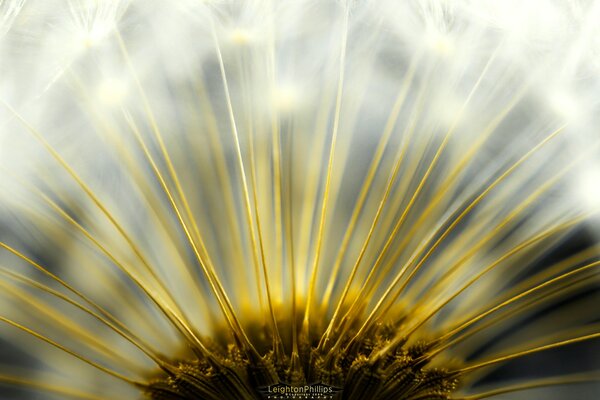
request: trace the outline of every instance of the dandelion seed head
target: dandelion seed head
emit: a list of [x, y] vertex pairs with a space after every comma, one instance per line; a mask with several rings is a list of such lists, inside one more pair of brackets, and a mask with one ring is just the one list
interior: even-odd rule
[[[24, 389], [21, 398], [36, 389], [43, 398], [245, 399], [256, 400], [277, 383], [297, 388], [316, 383], [341, 391], [341, 398], [472, 400], [501, 393], [518, 398], [520, 390], [556, 400], [561, 395], [535, 387], [565, 383], [576, 399], [597, 390], [598, 289], [596, 216], [598, 201], [597, 76], [594, 71], [597, 2], [536, 0], [526, 4], [464, 1], [266, 1], [40, 1], [1, 3], [0, 12], [0, 277], [0, 336], [17, 350], [0, 363], [0, 382]], [[563, 354], [582, 360], [574, 363], [560, 361]]]

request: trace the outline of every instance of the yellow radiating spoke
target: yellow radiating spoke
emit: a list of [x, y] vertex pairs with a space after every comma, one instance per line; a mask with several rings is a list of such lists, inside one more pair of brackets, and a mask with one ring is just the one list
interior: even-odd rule
[[[522, 164], [542, 147], [558, 135], [564, 129], [564, 125], [550, 134], [512, 165], [493, 182], [483, 190], [481, 194], [468, 205], [461, 213], [444, 231], [416, 265], [406, 279], [395, 297], [404, 289], [410, 280], [433, 252], [435, 251], [440, 244], [451, 232], [458, 223], [497, 186], [516, 170]], [[421, 247], [402, 268], [388, 287], [385, 292], [378, 301], [376, 305], [351, 341], [352, 342], [361, 336], [372, 322], [384, 303], [391, 294], [395, 287], [403, 277], [408, 268], [414, 261], [419, 253], [426, 248], [427, 243], [424, 243]]]
[[[449, 348], [458, 344], [468, 345], [469, 349], [477, 348], [478, 342], [473, 340], [466, 342], [467, 339], [497, 324], [514, 316], [524, 315], [524, 312], [540, 305], [541, 302], [551, 300], [574, 292], [584, 286], [589, 284], [589, 277], [586, 275], [576, 279], [572, 282], [566, 283], [537, 298], [529, 300], [517, 305], [501, 314], [492, 316], [486, 321], [482, 322], [474, 328], [466, 332], [461, 332], [456, 338], [446, 342], [437, 341], [433, 342], [436, 347], [431, 352], [427, 354], [427, 358], [431, 358]], [[473, 350], [464, 349], [466, 353]]]
[[345, 64], [348, 30], [349, 8], [346, 4], [344, 15], [341, 49], [339, 61], [340, 65], [333, 123], [332, 132], [327, 165], [325, 184], [316, 240], [314, 260], [311, 267], [309, 284], [304, 317], [303, 322], [303, 332], [308, 337], [310, 316], [310, 312], [313, 300], [321, 254], [321, 249], [323, 241], [323, 236], [324, 228], [327, 218], [329, 194], [339, 125], [344, 84]]
[[518, 358], [543, 351], [555, 349], [569, 345], [595, 339], [600, 338], [600, 332], [578, 337], [530, 349], [513, 353], [489, 360], [474, 364], [456, 370], [453, 372], [460, 374], [464, 374], [471, 371]]
[[557, 377], [542, 379], [537, 379], [530, 382], [503, 387], [485, 392], [461, 397], [452, 397], [452, 400], [477, 400], [484, 399], [504, 394], [530, 390], [533, 389], [546, 388], [554, 386], [569, 385], [588, 383], [597, 383], [600, 379], [600, 373], [596, 372], [590, 372], [574, 375]]
[[568, 230], [589, 218], [590, 214], [587, 214], [571, 219], [567, 222], [551, 227], [521, 243], [509, 251], [504, 254], [498, 259], [488, 266], [484, 268], [478, 273], [464, 284], [464, 285], [431, 311], [405, 334], [408, 336], [421, 326], [438, 312], [472, 285], [479, 280], [485, 275], [511, 257], [527, 248], [551, 237], [557, 234]]
[[[284, 216], [283, 213], [283, 170], [281, 148], [281, 139], [280, 120], [277, 107], [273, 106], [269, 111], [270, 115], [271, 144], [272, 148], [271, 154], [273, 165], [273, 206], [275, 241], [275, 265], [285, 265], [283, 249], [284, 241], [281, 236], [285, 237], [286, 246], [290, 247], [291, 240], [291, 233], [289, 226], [284, 230], [283, 225]], [[267, 27], [267, 32], [268, 41], [266, 67], [269, 92], [273, 93], [276, 87], [278, 73], [276, 59], [276, 37], [274, 15], [273, 11], [274, 3], [270, 0], [267, 3], [268, 12]], [[291, 274], [295, 274], [294, 267], [290, 264]], [[295, 285], [295, 277], [293, 277], [292, 285]], [[295, 286], [291, 289], [295, 294]], [[292, 182], [290, 173], [289, 182]]]
[[[371, 285], [371, 290], [379, 287], [396, 264], [401, 255], [405, 252], [407, 246], [418, 228], [423, 226], [424, 222], [429, 219], [436, 220], [436, 218], [431, 216], [435, 209], [447, 196], [458, 181], [459, 178], [466, 167], [500, 124], [519, 101], [521, 101], [529, 86], [527, 85], [521, 89], [507, 105], [485, 128], [461, 159], [454, 167], [445, 180], [432, 199], [428, 201], [426, 207], [420, 214], [415, 222], [410, 226], [408, 231], [404, 234], [402, 239], [394, 253], [390, 256], [390, 260], [386, 262], [377, 280]], [[441, 218], [444, 215], [439, 215], [437, 218]], [[370, 295], [370, 291], [365, 295]]]
[[139, 130], [130, 116], [125, 112], [125, 117], [129, 125], [144, 153], [170, 202], [172, 206], [196, 257], [208, 279], [209, 283], [225, 317], [227, 320], [236, 338], [244, 340], [244, 344], [250, 349], [254, 349], [244, 332], [237, 318], [221, 284], [218, 279], [211, 264], [205, 263], [185, 222], [165, 181], [141, 136]]
[[[231, 265], [245, 266], [247, 262], [244, 257], [241, 237], [242, 233], [235, 204], [235, 197], [231, 185], [233, 179], [226, 161], [225, 151], [221, 142], [219, 131], [210, 98], [208, 97], [204, 88], [200, 86], [197, 90], [202, 115], [207, 125], [207, 130], [210, 146], [213, 149], [210, 151], [211, 163], [215, 168], [217, 177], [221, 184], [221, 188], [224, 192], [223, 201], [226, 209], [225, 213], [228, 223], [232, 230], [231, 238], [233, 239], [234, 248], [238, 250], [230, 253], [234, 261]], [[240, 298], [247, 298], [250, 292], [246, 281], [241, 278], [236, 286], [236, 290], [241, 290]]]
[[[250, 204], [250, 198], [246, 175], [237, 126], [232, 103], [223, 59], [213, 23], [211, 19], [212, 35], [216, 50], [222, 80], [223, 84], [230, 123], [235, 146], [237, 165], [241, 177], [244, 200], [244, 206], [245, 216], [248, 227], [255, 271], [255, 277], [257, 281], [257, 291], [260, 299], [262, 291], [260, 281], [260, 264], [256, 239], [255, 225], [252, 216], [252, 208]], [[260, 308], [263, 309], [262, 303]]]
[[549, 286], [573, 276], [582, 272], [587, 271], [600, 265], [600, 261], [597, 261], [576, 269], [567, 273], [562, 274], [550, 280], [544, 282], [526, 291], [522, 292], [487, 310], [473, 317], [456, 327], [447, 332], [438, 339], [439, 341], [443, 341], [466, 329], [477, 322], [495, 312], [529, 295]]
[[[441, 289], [447, 285], [452, 277], [459, 271], [461, 266], [467, 266], [466, 261], [475, 255], [486, 245], [495, 238], [500, 237], [503, 232], [519, 221], [516, 219], [536, 201], [554, 187], [561, 178], [577, 163], [585, 159], [582, 157], [578, 157], [567, 165], [545, 182], [517, 205], [512, 211], [491, 230], [481, 238], [478, 242], [462, 255], [460, 259], [451, 266], [444, 265], [444, 270], [441, 277], [438, 278], [432, 286], [428, 288], [428, 292], [433, 293], [439, 293]], [[428, 304], [428, 298], [421, 298], [417, 303]], [[589, 149], [594, 150], [600, 143], [597, 142]], [[460, 246], [462, 251], [465, 251], [464, 246]], [[419, 289], [416, 287], [417, 294]]]
[[435, 307], [422, 318], [409, 328], [398, 333], [395, 339], [378, 352], [377, 357], [383, 356], [386, 350], [390, 349], [399, 342], [409, 337], [419, 328], [448, 304], [466, 290], [492, 270], [514, 255], [531, 246], [537, 243], [575, 226], [589, 217], [589, 214], [569, 220], [568, 222], [553, 226], [523, 242], [504, 254], [494, 262], [488, 266], [484, 268], [455, 292], [440, 304]]
[[333, 289], [337, 277], [358, 221], [370, 190], [377, 174], [377, 170], [380, 164], [395, 127], [414, 77], [419, 58], [414, 57], [409, 68], [406, 73], [401, 85], [399, 92], [384, 128], [384, 132], [379, 141], [365, 178], [361, 188], [351, 215], [331, 271], [331, 277], [322, 297], [322, 307], [328, 305]]
[[[43, 381], [38, 381], [30, 379], [26, 379], [16, 375], [15, 376], [3, 374], [0, 374], [0, 383], [24, 387], [25, 388], [32, 388], [40, 391], [52, 393], [67, 397], [69, 398], [85, 400], [108, 400], [107, 398], [98, 396], [93, 394], [73, 389], [71, 386], [63, 385], [49, 384]], [[116, 400], [126, 400], [117, 398]]]
[[[280, 362], [283, 360], [283, 346], [276, 319], [274, 308], [272, 291], [269, 277], [267, 261], [265, 254], [265, 242], [263, 236], [257, 189], [255, 146], [254, 129], [254, 122], [251, 110], [247, 110], [248, 119], [247, 123], [250, 159], [250, 181], [252, 190], [252, 198], [254, 206], [254, 213], [256, 221], [256, 231], [258, 236], [258, 240], [260, 259], [265, 287], [272, 334], [273, 348], [276, 359]], [[248, 80], [246, 69], [242, 67], [242, 91], [248, 91], [246, 83]], [[242, 65], [243, 61], [238, 59], [238, 64]], [[249, 109], [250, 105], [246, 102], [245, 106]], [[240, 168], [244, 168], [243, 163]], [[249, 198], [247, 203], [249, 206]]]
[[[164, 178], [146, 145], [139, 130], [135, 125], [131, 116], [125, 113], [125, 117], [136, 138], [159, 180], [163, 189], [168, 197], [187, 238], [198, 261], [204, 269], [208, 265], [209, 277], [213, 289], [217, 288], [219, 292], [218, 300], [227, 319], [235, 324], [234, 332], [240, 335], [239, 339], [243, 340], [245, 348], [255, 351], [242, 327], [220, 282], [216, 277], [213, 263], [207, 250], [179, 179], [165, 145], [163, 138], [140, 81], [136, 73], [121, 35], [117, 32], [117, 40], [139, 90], [153, 132], [160, 148], [170, 176], [173, 180], [179, 197], [182, 202], [186, 215], [192, 226], [191, 232]], [[225, 306], [229, 312], [229, 316], [225, 310]], [[201, 248], [197, 246], [196, 241]]]
[[135, 335], [121, 324], [117, 326], [102, 316], [59, 292], [49, 287], [27, 277], [11, 271], [7, 269], [0, 267], [0, 274], [4, 275], [38, 289], [70, 304], [92, 317], [103, 324], [140, 350], [152, 360], [160, 366], [164, 364], [155, 351], [146, 343], [142, 339]]
[[55, 275], [39, 264], [29, 258], [22, 253], [0, 241], [0, 247], [1, 247], [18, 257], [52, 280], [56, 282], [91, 306], [99, 312], [105, 317], [125, 330], [127, 329], [115, 317], [79, 291]]
[[[26, 256], [5, 244], [0, 243], [0, 245], [31, 265], [51, 279], [67, 289], [85, 302], [107, 319], [126, 332], [132, 333], [120, 320], [77, 290], [67, 284], [59, 278], [46, 270], [44, 267], [34, 262]], [[71, 226], [75, 226], [79, 231], [83, 230], [81, 224], [75, 223], [75, 219], [72, 217], [54, 201], [41, 191], [35, 187], [25, 182], [19, 181], [23, 186], [28, 188], [38, 196], [58, 214], [59, 218], [65, 221]], [[35, 219], [35, 224], [40, 224], [40, 213], [17, 202], [14, 206], [22, 209], [26, 212], [32, 214]], [[116, 256], [109, 252], [106, 247], [103, 246], [98, 248], [111, 261], [116, 260]], [[87, 238], [94, 244], [99, 243], [87, 230], [83, 235]], [[127, 267], [120, 263], [117, 266], [120, 270]], [[120, 297], [122, 301], [127, 301], [124, 297]], [[52, 222], [45, 221], [50, 225]], [[128, 269], [132, 266], [127, 266]], [[122, 293], [117, 294], [122, 296]]]
[[70, 338], [75, 338], [81, 343], [96, 350], [98, 354], [115, 363], [115, 364], [123, 366], [129, 370], [135, 370], [140, 367], [121, 354], [112, 349], [96, 335], [88, 329], [86, 329], [70, 319], [63, 313], [39, 300], [25, 291], [16, 286], [0, 280], [0, 287], [3, 293], [7, 294], [11, 298], [16, 299], [26, 305], [35, 317], [35, 318], [46, 322], [49, 326], [60, 331]]
[[[447, 141], [454, 132], [462, 117], [463, 113], [482, 81], [496, 57], [498, 48], [489, 59], [472, 88], [461, 108], [445, 135], [426, 171], [420, 182], [388, 237], [382, 249], [378, 253], [378, 255], [367, 277], [349, 310], [343, 319], [348, 319], [352, 314], [356, 305], [362, 297], [371, 294], [370, 290], [366, 293], [364, 292], [370, 282], [375, 276], [375, 272], [379, 270], [387, 253], [400, 230], [403, 226], [404, 222], [433, 169], [446, 145]], [[474, 147], [475, 149], [484, 143], [487, 136], [492, 133], [495, 128], [526, 91], [522, 89], [503, 111], [490, 124], [485, 132]], [[459, 164], [452, 173], [456, 179], [461, 168], [476, 154], [474, 150], [465, 155]], [[393, 263], [389, 263], [385, 269], [377, 283], [373, 288], [378, 287], [380, 282], [393, 266]], [[407, 234], [403, 240], [402, 248], [396, 252], [394, 258], [397, 258], [403, 249], [403, 244], [407, 244], [411, 235]], [[417, 226], [415, 223], [411, 229], [411, 233]]]
[[[164, 287], [164, 283], [156, 275], [155, 270], [151, 267], [146, 258], [130, 236], [89, 187], [72, 168], [46, 140], [42, 135], [8, 104], [2, 102], [11, 112], [44, 147], [59, 164], [73, 179], [111, 223], [125, 240], [136, 256], [143, 264], [147, 272], [151, 274], [163, 291], [168, 293], [168, 290]], [[128, 269], [122, 270], [144, 291], [172, 322], [174, 322], [165, 311], [157, 300], [155, 295], [151, 295], [147, 287], [143, 286], [136, 277], [134, 277]], [[62, 211], [63, 215], [73, 223], [77, 224], [72, 218]], [[105, 248], [104, 252], [114, 260], [114, 257]], [[93, 241], [93, 238], [87, 231], [83, 230], [87, 235], [89, 239]], [[177, 323], [173, 325], [177, 328]], [[100, 244], [96, 242], [97, 247]], [[118, 266], [123, 267], [116, 262]]]
[[[136, 163], [135, 158], [130, 148], [121, 143], [122, 139], [118, 128], [98, 114], [98, 110], [93, 104], [92, 100], [88, 91], [83, 83], [72, 71], [70, 75], [76, 83], [76, 89], [89, 107], [96, 124], [101, 128], [102, 133], [106, 135], [113, 143], [113, 147], [132, 175], [132, 179], [135, 183], [134, 187], [138, 187], [141, 192], [140, 198], [152, 212], [154, 231], [160, 234], [163, 238], [163, 243], [172, 249], [171, 257], [174, 259], [185, 252], [179, 244], [180, 241], [169, 220], [167, 220], [165, 211], [161, 209], [160, 200], [158, 200], [148, 181], [144, 176], [142, 171]], [[191, 266], [187, 263], [180, 261], [180, 263], [174, 262], [174, 263], [188, 279], [184, 279], [185, 282], [195, 282], [197, 288], [201, 286], [196, 273], [193, 273]], [[214, 324], [213, 316], [209, 309], [203, 296], [199, 295], [198, 290], [195, 290], [195, 301], [202, 306], [204, 314], [208, 316], [211, 324]], [[172, 303], [176, 303], [175, 302], [169, 292], [164, 293], [171, 298]]]
[[[387, 202], [397, 178], [401, 166], [405, 159], [406, 153], [413, 136], [417, 121], [421, 114], [423, 96], [425, 92], [425, 87], [422, 87], [416, 101], [418, 110], [412, 113], [410, 121], [403, 138], [403, 142], [399, 148], [383, 195], [362, 247], [348, 278], [344, 286], [343, 292], [337, 301], [337, 305], [328, 327], [321, 340], [319, 347], [322, 350], [329, 338], [329, 336], [336, 323], [339, 314], [350, 289], [351, 285], [365, 254], [374, 232], [379, 222], [383, 209]], [[394, 123], [397, 118], [396, 114], [389, 122], [388, 129], [392, 130]]]
[[[515, 285], [511, 287], [510, 291], [506, 294], [506, 299], [517, 295], [525, 291], [534, 286], [552, 279], [557, 276], [567, 272], [563, 272], [573, 268], [584, 263], [588, 263], [592, 259], [596, 259], [599, 255], [598, 249], [592, 246], [569, 257], [552, 265], [545, 269], [535, 274]], [[455, 321], [456, 319], [450, 316], [447, 321]], [[451, 329], [450, 327], [446, 327], [447, 329]]]
[[[314, 172], [323, 170], [323, 165], [324, 157], [321, 156], [325, 148], [327, 136], [326, 131], [326, 127], [328, 120], [328, 109], [333, 97], [332, 83], [328, 80], [319, 107], [315, 111], [317, 115], [314, 129], [316, 133], [311, 148], [311, 156], [306, 164], [308, 167], [308, 171], [304, 180], [302, 193], [304, 193], [301, 203], [302, 207], [300, 214], [300, 219], [298, 239], [299, 241], [297, 254], [299, 258], [298, 263], [299, 267], [299, 275], [303, 278], [298, 281], [299, 287], [299, 291], [303, 297], [306, 296], [307, 290], [305, 280], [309, 273], [310, 253], [314, 243], [312, 239], [318, 205], [318, 191], [321, 180], [320, 175]], [[297, 135], [301, 132], [295, 132]]]
[[[56, 211], [63, 218], [80, 232], [93, 244], [123, 273], [151, 300], [176, 329], [183, 333], [173, 319], [173, 315], [166, 310], [166, 305], [161, 297], [157, 294], [153, 293], [149, 286], [143, 283], [135, 274], [132, 269], [120, 261], [102, 244], [82, 226], [69, 215], [58, 205], [44, 194], [40, 192], [42, 199]], [[203, 348], [205, 347], [196, 338], [195, 342]]]
[[123, 381], [136, 387], [141, 388], [146, 387], [146, 384], [127, 377], [119, 373], [105, 367], [73, 351], [42, 335], [34, 331], [7, 318], [0, 316], [0, 321], [12, 326], [32, 336], [37, 338], [62, 351], [105, 373]]
[[[389, 304], [392, 304], [407, 286], [415, 275], [439, 246], [461, 221], [497, 186], [509, 176], [524, 162], [540, 148], [554, 138], [563, 130], [564, 126], [552, 133], [515, 163], [511, 166], [493, 182], [464, 209], [457, 217], [444, 231], [415, 266], [395, 295]], [[397, 282], [396, 279], [402, 278], [404, 272], [413, 262], [415, 258], [412, 258], [403, 268], [394, 281]], [[422, 249], [414, 254], [420, 254]], [[386, 297], [387, 295], [382, 296]]]

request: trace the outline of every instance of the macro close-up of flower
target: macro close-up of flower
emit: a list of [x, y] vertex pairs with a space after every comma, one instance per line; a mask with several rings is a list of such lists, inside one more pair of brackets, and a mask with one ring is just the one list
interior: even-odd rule
[[600, 1], [589, 0], [0, 0], [0, 400], [233, 400], [300, 399], [363, 400], [600, 399]]

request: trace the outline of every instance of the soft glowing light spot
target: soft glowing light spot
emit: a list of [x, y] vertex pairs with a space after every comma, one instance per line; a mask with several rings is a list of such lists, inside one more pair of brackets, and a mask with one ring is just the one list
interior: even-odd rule
[[235, 28], [231, 33], [230, 38], [233, 43], [240, 46], [247, 45], [252, 39], [252, 34], [247, 30], [240, 28]]
[[114, 25], [111, 23], [98, 23], [86, 30], [81, 33], [81, 41], [84, 47], [89, 48], [96, 46], [105, 39], [114, 28]]
[[600, 206], [600, 167], [596, 166], [591, 168], [586, 168], [579, 176], [577, 180], [577, 191], [582, 201], [584, 206], [593, 210], [597, 210]]
[[453, 53], [455, 48], [453, 40], [449, 36], [439, 32], [433, 31], [427, 34], [425, 38], [425, 43], [428, 49], [434, 53], [438, 55], [443, 57], [448, 56]]
[[561, 117], [566, 120], [574, 120], [578, 118], [581, 114], [581, 108], [577, 101], [575, 97], [569, 93], [565, 92], [555, 92], [548, 97], [549, 104], [553, 111], [554, 111]]
[[297, 87], [293, 85], [288, 84], [277, 87], [272, 94], [273, 105], [281, 112], [289, 112], [293, 110], [297, 105], [299, 101], [299, 91]]
[[[546, 0], [533, 0], [525, 2], [514, 0], [497, 1], [493, 0], [484, 0], [477, 4], [480, 13], [480, 16], [488, 20], [493, 24], [506, 32], [511, 41], [520, 42], [550, 42], [560, 37], [563, 31], [564, 17], [560, 10], [552, 1]], [[518, 9], [518, 14], [514, 11]]]
[[466, 99], [465, 97], [461, 97], [451, 94], [447, 94], [443, 95], [440, 95], [439, 101], [436, 105], [439, 120], [442, 126], [448, 128], [466, 119], [471, 117], [471, 110], [468, 105], [465, 105]]
[[122, 80], [114, 79], [107, 79], [99, 84], [96, 92], [98, 100], [103, 104], [109, 106], [114, 106], [122, 103], [126, 96], [128, 91], [126, 85]]

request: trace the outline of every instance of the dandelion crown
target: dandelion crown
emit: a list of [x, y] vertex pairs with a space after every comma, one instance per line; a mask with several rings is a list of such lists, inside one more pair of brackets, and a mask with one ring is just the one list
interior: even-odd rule
[[85, 399], [218, 400], [283, 399], [422, 400], [503, 398], [588, 399], [600, 397], [599, 252], [597, 242], [599, 187], [600, 1], [580, 1], [252, 0], [0, 0], [0, 398], [5, 399]]

